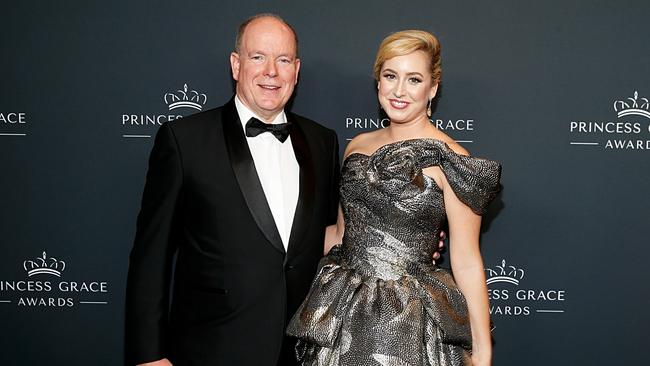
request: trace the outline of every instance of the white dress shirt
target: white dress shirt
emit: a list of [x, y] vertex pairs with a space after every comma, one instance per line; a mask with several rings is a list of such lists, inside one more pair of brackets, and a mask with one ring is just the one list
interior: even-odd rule
[[[263, 133], [253, 137], [246, 137], [255, 167], [274, 220], [286, 251], [287, 250], [293, 221], [299, 196], [299, 166], [292, 145], [290, 136], [282, 143], [272, 133]], [[245, 126], [249, 119], [254, 117], [265, 123], [265, 121], [244, 105], [236, 95], [235, 100], [236, 108], [245, 134]], [[286, 123], [286, 115], [283, 109], [272, 122], [272, 124]]]

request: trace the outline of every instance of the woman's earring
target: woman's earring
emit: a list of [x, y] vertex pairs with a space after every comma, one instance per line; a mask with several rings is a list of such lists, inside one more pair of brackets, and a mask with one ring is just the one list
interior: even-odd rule
[[431, 107], [432, 99], [429, 99], [427, 107], [427, 116], [429, 117], [433, 116], [432, 115]]

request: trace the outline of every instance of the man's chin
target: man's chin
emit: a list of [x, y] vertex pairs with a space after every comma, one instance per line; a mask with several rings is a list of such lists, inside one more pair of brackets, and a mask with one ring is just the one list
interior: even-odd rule
[[284, 104], [279, 102], [275, 102], [271, 103], [262, 103], [258, 104], [260, 111], [267, 115], [275, 115], [281, 111], [284, 107]]

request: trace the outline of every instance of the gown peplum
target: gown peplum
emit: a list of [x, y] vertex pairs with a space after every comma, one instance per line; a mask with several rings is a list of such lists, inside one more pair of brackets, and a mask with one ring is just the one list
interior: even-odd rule
[[342, 208], [345, 220], [345, 231], [342, 244], [334, 247], [321, 261], [309, 293], [288, 325], [287, 334], [299, 339], [295, 350], [302, 365], [324, 366], [347, 365], [436, 366], [469, 365], [472, 341], [466, 301], [449, 271], [432, 264], [432, 254], [438, 249], [437, 241], [446, 217], [442, 191], [432, 178], [421, 173], [424, 167], [439, 166], [457, 197], [477, 214], [483, 214], [489, 203], [499, 192], [501, 165], [495, 161], [460, 155], [451, 150], [446, 143], [433, 139], [412, 139], [384, 145], [372, 154], [351, 153], [343, 163], [340, 188]]

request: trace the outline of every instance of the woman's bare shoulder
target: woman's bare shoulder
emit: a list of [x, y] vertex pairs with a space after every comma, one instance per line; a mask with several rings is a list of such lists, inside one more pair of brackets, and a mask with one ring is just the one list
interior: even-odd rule
[[449, 147], [452, 150], [456, 153], [460, 155], [464, 155], [469, 156], [470, 154], [468, 150], [453, 139], [443, 132], [439, 130], [435, 134], [434, 138], [446, 143]]
[[353, 153], [361, 153], [368, 154], [368, 149], [372, 146], [376, 145], [376, 141], [380, 138], [382, 131], [380, 130], [375, 130], [373, 131], [360, 133], [353, 138], [353, 139], [349, 141], [344, 154], [345, 157]]

